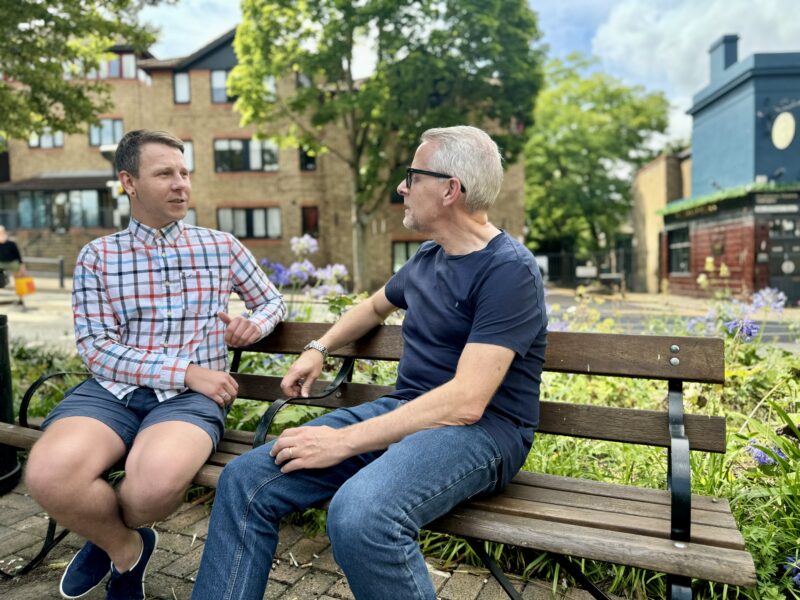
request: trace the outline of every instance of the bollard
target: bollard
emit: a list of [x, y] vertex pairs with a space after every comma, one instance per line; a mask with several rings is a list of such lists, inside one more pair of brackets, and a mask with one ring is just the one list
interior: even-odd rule
[[[11, 368], [9, 347], [8, 322], [6, 315], [0, 315], [0, 422], [14, 424], [14, 412], [11, 377]], [[19, 481], [21, 476], [21, 466], [17, 457], [17, 449], [0, 443], [0, 495], [4, 495], [13, 489]]]

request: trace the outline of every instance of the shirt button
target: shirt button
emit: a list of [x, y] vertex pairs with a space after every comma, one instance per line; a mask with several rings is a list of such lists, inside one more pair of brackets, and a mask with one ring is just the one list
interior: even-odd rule
[[166, 341], [162, 343], [162, 346], [163, 348], [167, 348], [168, 347], [168, 343]]
[[172, 311], [171, 310], [167, 310], [166, 312], [166, 316], [170, 316], [172, 315]]
[[162, 252], [161, 255], [162, 258], [166, 258], [166, 253], [164, 252]]
[[169, 283], [168, 281], [164, 283], [165, 287], [168, 288], [170, 287], [170, 281]]

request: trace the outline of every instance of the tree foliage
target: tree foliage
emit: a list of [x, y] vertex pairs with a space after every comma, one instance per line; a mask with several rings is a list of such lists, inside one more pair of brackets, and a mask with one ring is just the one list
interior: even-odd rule
[[31, 132], [41, 133], [45, 129], [70, 133], [80, 131], [99, 114], [110, 108], [109, 87], [100, 80], [84, 80], [85, 75], [97, 67], [105, 52], [116, 43], [124, 42], [138, 48], [144, 48], [154, 40], [152, 33], [136, 23], [137, 10], [144, 3], [155, 4], [156, 0], [4, 0], [0, 23], [0, 71], [4, 79], [0, 82], [0, 136], [4, 138], [27, 138]]
[[[386, 203], [399, 178], [401, 166], [409, 164], [420, 134], [429, 127], [468, 123], [489, 128], [510, 162], [523, 148], [526, 125], [531, 123], [533, 103], [541, 82], [541, 52], [534, 44], [539, 36], [535, 15], [524, 0], [363, 0], [356, 2], [344, 0], [243, 0], [243, 19], [234, 42], [239, 64], [230, 77], [231, 93], [238, 95], [237, 107], [246, 123], [260, 124], [265, 133], [277, 136], [286, 145], [296, 145], [334, 154], [346, 164], [352, 178], [354, 279], [357, 288], [362, 289], [365, 279], [362, 245], [366, 226], [379, 207]], [[373, 52], [375, 65], [370, 75], [357, 79], [354, 69], [358, 53]], [[358, 43], [369, 39], [371, 49]], [[277, 88], [266, 83], [277, 80]]]
[[526, 168], [526, 197], [529, 216], [529, 239], [535, 247], [579, 252], [599, 249], [604, 241], [611, 248], [620, 225], [627, 217], [630, 206], [630, 191], [633, 171], [655, 156], [647, 147], [653, 135], [666, 130], [668, 103], [662, 93], [647, 93], [639, 86], [631, 87], [604, 73], [591, 70], [596, 63], [574, 54], [565, 61], [555, 60], [546, 65], [546, 86], [538, 99], [534, 115], [535, 124], [525, 150]]

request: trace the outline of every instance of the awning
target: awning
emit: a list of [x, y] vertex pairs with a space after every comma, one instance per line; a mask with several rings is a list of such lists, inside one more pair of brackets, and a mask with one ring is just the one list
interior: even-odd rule
[[23, 191], [63, 191], [93, 189], [106, 189], [108, 180], [113, 179], [113, 174], [110, 170], [108, 173], [82, 174], [72, 175], [68, 174], [36, 177], [17, 181], [12, 181], [0, 184], [0, 192]]

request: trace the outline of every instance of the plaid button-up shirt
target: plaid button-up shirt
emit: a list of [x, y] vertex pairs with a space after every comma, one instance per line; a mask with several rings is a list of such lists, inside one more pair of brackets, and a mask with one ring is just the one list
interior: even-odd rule
[[227, 369], [227, 348], [224, 340], [225, 326], [216, 313], [227, 310], [231, 291], [236, 291], [250, 312], [247, 316], [266, 336], [285, 317], [286, 308], [281, 297], [249, 251], [233, 235], [213, 230], [185, 225], [181, 220], [159, 230], [151, 228], [132, 219], [127, 230], [94, 240], [81, 250], [73, 277], [73, 309], [78, 352], [97, 381], [117, 397], [122, 398], [139, 387], [153, 388], [160, 402], [185, 391], [184, 378], [189, 363], [220, 371]]

